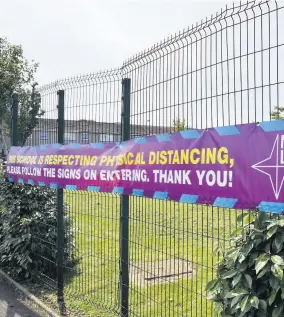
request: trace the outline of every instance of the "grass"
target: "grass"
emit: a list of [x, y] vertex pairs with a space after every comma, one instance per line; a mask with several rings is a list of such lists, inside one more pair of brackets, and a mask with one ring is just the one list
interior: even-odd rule
[[[193, 276], [189, 278], [182, 278], [177, 281], [144, 286], [138, 278], [131, 281], [130, 288], [130, 316], [149, 316], [174, 317], [178, 316], [205, 317], [213, 316], [212, 305], [206, 298], [204, 287], [213, 277], [218, 258], [214, 251], [216, 247], [228, 245], [230, 233], [236, 229], [236, 219], [241, 211], [185, 204], [174, 202], [131, 197], [130, 201], [129, 224], [129, 233], [130, 263], [141, 271], [145, 270], [145, 263], [178, 258], [190, 261], [194, 270]], [[119, 309], [119, 251], [120, 197], [113, 195], [65, 191], [65, 199], [71, 205], [70, 214], [74, 221], [77, 255], [80, 259], [79, 265], [66, 276], [66, 283], [65, 290], [68, 307], [72, 310], [77, 310], [83, 312], [79, 316], [116, 316]]]

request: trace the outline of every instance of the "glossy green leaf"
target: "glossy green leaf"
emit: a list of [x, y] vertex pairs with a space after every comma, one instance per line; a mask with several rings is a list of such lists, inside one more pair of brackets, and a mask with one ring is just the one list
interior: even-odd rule
[[231, 270], [222, 274], [222, 278], [225, 279], [231, 278], [235, 276], [238, 272], [238, 270], [234, 269], [236, 270]]
[[271, 249], [271, 243], [272, 245], [271, 241], [270, 241], [266, 243], [264, 248], [263, 249], [264, 252], [269, 253], [270, 253]]
[[244, 278], [245, 282], [250, 289], [252, 288], [252, 279], [250, 275], [246, 274], [245, 273]]
[[276, 222], [280, 227], [284, 227], [284, 219], [281, 219]]
[[257, 309], [258, 309], [259, 305], [259, 299], [255, 296], [253, 296], [250, 301], [251, 305]]
[[232, 290], [231, 293], [232, 296], [237, 296], [249, 294], [248, 290], [242, 289], [234, 289], [236, 290]]
[[233, 298], [231, 302], [231, 308], [235, 306], [236, 304], [240, 303], [240, 302], [243, 297], [242, 294], [241, 296], [237, 296], [233, 297]]
[[272, 245], [272, 247], [274, 251], [274, 252], [278, 253], [282, 250], [284, 242], [284, 234], [282, 233], [277, 233], [274, 238]]
[[238, 274], [234, 277], [234, 278], [232, 282], [232, 287], [235, 287], [240, 281], [242, 277], [242, 274], [240, 273]]
[[248, 241], [240, 251], [239, 251], [242, 256], [243, 254], [243, 257], [241, 261], [239, 262], [243, 262], [243, 261], [247, 256], [252, 249], [254, 245], [252, 241]]
[[243, 219], [242, 221], [243, 225], [247, 225], [255, 221], [255, 215], [251, 214], [253, 213], [248, 213]]
[[259, 253], [258, 252], [254, 252], [250, 254], [249, 259], [248, 265], [250, 268], [253, 264], [254, 265]]
[[267, 265], [264, 269], [263, 268], [257, 276], [257, 279], [259, 279], [263, 277], [263, 276], [269, 272], [270, 272], [271, 268], [270, 265]]
[[264, 312], [266, 313], [267, 311], [267, 304], [265, 300], [259, 300], [259, 309]]
[[235, 262], [237, 259], [239, 255], [239, 252], [240, 248], [237, 248], [230, 250], [226, 253], [226, 257], [233, 260]]
[[283, 279], [283, 269], [278, 265], [276, 264], [272, 266], [271, 269], [271, 270], [275, 277], [276, 277], [281, 280]]
[[269, 307], [270, 306], [271, 306], [275, 300], [277, 293], [274, 291], [270, 296], [268, 300]]
[[277, 221], [273, 220], [268, 220], [267, 222], [266, 220], [267, 226], [267, 230], [268, 230], [273, 227], [277, 225], [279, 225]]
[[213, 279], [215, 280], [210, 281], [207, 285], [205, 289], [205, 291], [213, 292], [215, 289], [217, 285], [218, 287], [218, 281], [217, 279]]
[[279, 265], [283, 265], [284, 263], [284, 262], [283, 258], [277, 255], [275, 255], [271, 257], [272, 262]]
[[249, 297], [247, 294], [241, 301], [240, 307], [241, 305], [241, 311], [244, 312], [249, 304], [250, 304], [249, 301]]
[[231, 295], [233, 294], [231, 292], [227, 292], [225, 296], [223, 297], [226, 299], [230, 299], [235, 297], [235, 295]]
[[263, 269], [268, 262], [269, 260], [269, 255], [265, 253], [260, 254], [256, 260], [256, 264], [255, 266], [256, 274], [257, 274]]
[[206, 298], [211, 301], [218, 302], [219, 297], [216, 295], [212, 293], [209, 293], [209, 294]]
[[277, 277], [272, 274], [271, 274], [269, 278], [269, 284], [271, 287], [271, 288], [275, 290], [280, 286], [281, 280]]
[[273, 236], [277, 231], [278, 227], [276, 224], [275, 226], [273, 226], [268, 230], [267, 234], [267, 238], [269, 238]]
[[282, 315], [283, 309], [283, 303], [279, 303], [273, 310], [272, 313], [272, 317], [280, 317]]
[[247, 269], [248, 265], [248, 261], [243, 261], [245, 262], [238, 263], [237, 266], [237, 270], [241, 272], [243, 272]]

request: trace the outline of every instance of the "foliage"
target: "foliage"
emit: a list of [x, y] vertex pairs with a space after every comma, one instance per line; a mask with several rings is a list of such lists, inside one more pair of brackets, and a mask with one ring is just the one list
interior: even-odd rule
[[284, 316], [284, 281], [283, 277], [284, 263], [284, 218], [267, 214], [257, 213], [254, 214], [250, 213], [245, 216], [242, 221], [242, 225], [235, 233], [236, 237], [232, 241], [232, 245], [224, 254], [217, 271], [217, 277], [208, 283], [207, 290], [210, 294], [209, 298], [216, 303], [216, 316], [221, 317], [227, 317], [231, 316], [236, 317], [271, 317]]
[[[0, 177], [0, 261], [1, 267], [17, 278], [32, 278], [37, 276], [41, 273], [52, 273], [56, 276], [56, 259], [57, 249], [56, 245], [57, 227], [57, 218], [56, 193], [48, 188], [38, 187], [21, 184], [13, 184], [8, 182], [5, 178], [2, 171]], [[69, 217], [65, 215], [65, 244], [64, 248], [65, 264], [74, 262], [74, 252], [75, 248], [74, 241], [74, 234], [72, 230], [72, 223]], [[50, 261], [43, 260], [48, 258]], [[64, 210], [67, 211], [67, 205]]]
[[5, 126], [10, 132], [11, 124], [11, 97], [13, 92], [17, 92], [19, 96], [20, 111], [19, 112], [19, 145], [23, 145], [38, 123], [38, 118], [45, 114], [40, 109], [40, 96], [36, 89], [36, 85], [34, 77], [38, 66], [39, 65], [32, 60], [31, 62], [24, 57], [22, 47], [17, 45], [12, 45], [4, 38], [0, 38], [0, 117], [1, 121], [0, 124]]
[[[34, 129], [38, 124], [40, 117], [44, 115], [44, 111], [41, 110], [41, 101], [40, 94], [35, 90], [36, 84], [33, 84], [32, 90], [28, 89], [21, 93], [19, 97], [20, 106], [18, 122], [18, 143], [20, 146], [24, 145], [27, 139], [32, 133]], [[11, 123], [11, 120], [7, 121]]]
[[276, 120], [284, 119], [284, 107], [274, 107], [274, 109], [271, 113], [270, 116], [271, 114], [271, 119]]
[[188, 130], [189, 128], [189, 126], [187, 124], [185, 119], [174, 119], [173, 122], [173, 129], [175, 132], [180, 131]]
[[21, 46], [15, 45], [10, 44], [5, 38], [0, 38], [0, 103], [3, 111], [5, 111], [9, 108], [11, 95], [15, 91], [21, 92], [20, 90], [30, 86], [34, 81], [34, 76], [39, 65], [33, 61], [29, 62], [23, 55], [23, 51]]
[[[56, 273], [57, 239], [57, 205], [56, 192], [50, 189], [21, 184], [12, 184], [8, 182], [1, 166], [0, 185], [0, 263], [3, 268], [17, 278], [31, 278], [43, 273]], [[10, 44], [6, 39], [0, 38], [0, 120], [2, 139], [4, 130], [11, 131], [11, 98], [13, 93], [17, 92], [19, 96], [18, 131], [18, 145], [24, 145], [27, 139], [38, 124], [39, 119], [44, 113], [41, 109], [40, 95], [36, 89], [37, 85], [34, 78], [38, 64], [25, 58], [21, 46]], [[74, 237], [71, 220], [65, 211], [65, 241], [64, 250], [65, 264], [74, 261]], [[64, 206], [66, 212], [68, 206]]]

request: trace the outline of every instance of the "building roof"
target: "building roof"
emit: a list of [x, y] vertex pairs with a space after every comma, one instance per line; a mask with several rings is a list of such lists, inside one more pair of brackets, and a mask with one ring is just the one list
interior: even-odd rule
[[[85, 120], [65, 120], [65, 128], [66, 132], [76, 132], [83, 133], [85, 132], [97, 134], [121, 134], [121, 123], [114, 123], [100, 122]], [[157, 126], [145, 125], [135, 125], [131, 124], [131, 135], [139, 136], [143, 136], [151, 134], [167, 133], [171, 132], [172, 128], [170, 127]], [[58, 124], [56, 119], [50, 119], [40, 118], [38, 126], [37, 124], [36, 130], [41, 130], [46, 131], [57, 130]]]

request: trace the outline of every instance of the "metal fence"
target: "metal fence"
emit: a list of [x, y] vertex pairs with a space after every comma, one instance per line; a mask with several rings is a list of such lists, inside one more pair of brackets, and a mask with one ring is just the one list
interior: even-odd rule
[[[284, 35], [280, 31], [283, 25], [283, 3], [265, 1], [236, 4], [165, 40], [126, 61], [120, 69], [61, 80], [41, 88], [41, 105], [44, 115], [27, 141], [26, 145], [36, 145], [50, 143], [63, 142], [67, 143], [76, 142], [80, 143], [118, 141], [122, 139], [174, 131], [176, 127], [174, 121], [182, 123], [180, 128], [205, 128], [234, 124], [270, 120], [272, 108], [282, 106], [284, 76], [283, 65]], [[41, 282], [48, 287], [47, 298], [52, 299], [57, 289], [61, 300], [63, 293], [70, 311], [79, 311], [78, 315], [103, 316], [184, 316], [197, 317], [213, 316], [212, 304], [206, 299], [205, 285], [215, 274], [218, 258], [214, 251], [217, 246], [226, 247], [230, 242], [230, 235], [236, 227], [236, 218], [244, 211], [134, 197], [65, 190], [58, 192], [58, 228], [62, 231], [64, 224], [63, 212], [72, 219], [76, 246], [74, 250], [77, 261], [75, 267], [64, 263], [62, 245], [65, 236], [59, 236], [58, 260], [59, 278], [53, 273], [42, 275]], [[130, 110], [127, 112], [128, 88], [130, 89]], [[63, 202], [68, 208], [62, 209]], [[130, 130], [125, 129], [128, 122]]]

